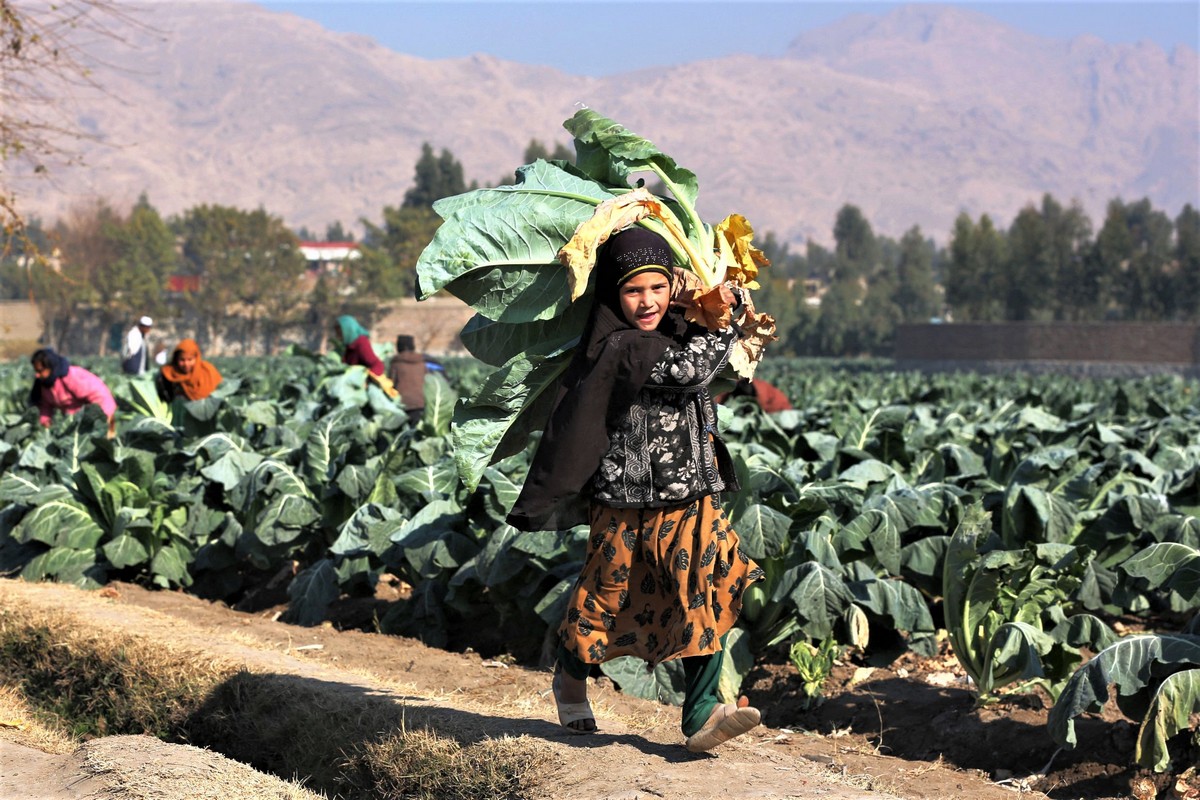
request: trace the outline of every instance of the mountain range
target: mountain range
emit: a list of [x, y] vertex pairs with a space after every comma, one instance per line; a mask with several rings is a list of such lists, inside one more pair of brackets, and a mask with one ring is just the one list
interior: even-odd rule
[[902, 6], [884, 15], [855, 15], [798, 36], [782, 56], [739, 55], [592, 78], [481, 55], [434, 61], [395, 52], [364, 36], [332, 32], [309, 20], [246, 3], [121, 4], [139, 24], [116, 35], [79, 43], [91, 60], [94, 88], [80, 87], [62, 103], [89, 138], [75, 144], [83, 164], [55, 169], [49, 179], [20, 179], [18, 201], [25, 211], [51, 221], [94, 195], [126, 205], [143, 193], [166, 215], [206, 202], [267, 210], [318, 233], [335, 220], [354, 230], [362, 217], [378, 223], [385, 205], [400, 205], [424, 142], [453, 152], [469, 179], [493, 185], [519, 165], [529, 140], [570, 143], [561, 122], [588, 105], [650, 140], [699, 177], [701, 214], [712, 223], [734, 211], [793, 245], [810, 238], [828, 245], [837, 209], [856, 204], [878, 232], [897, 237], [914, 225], [944, 243], [959, 212], [990, 215], [1005, 228], [1019, 209], [1049, 192], [1062, 202], [1079, 201], [1098, 228], [1108, 200], [1148, 198], [1173, 218], [1187, 202], [1200, 207], [1200, 71], [1196, 51], [1180, 45], [1169, 54], [1153, 43], [1111, 44], [1089, 36], [1060, 41], [1024, 33], [972, 9], [926, 5]]

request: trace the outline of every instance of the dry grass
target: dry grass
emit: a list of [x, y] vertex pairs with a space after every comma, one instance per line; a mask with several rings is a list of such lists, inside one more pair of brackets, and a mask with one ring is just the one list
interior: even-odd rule
[[20, 745], [38, 750], [42, 752], [61, 755], [72, 752], [80, 743], [68, 734], [54, 718], [43, 718], [27, 703], [19, 691], [10, 686], [0, 684], [0, 738]]
[[427, 730], [402, 731], [365, 745], [360, 755], [348, 759], [348, 766], [356, 769], [360, 777], [355, 788], [364, 795], [382, 798], [417, 798], [435, 800], [446, 797], [469, 798], [473, 800], [526, 797], [545, 774], [548, 760], [546, 750], [525, 737], [481, 740], [464, 748]]
[[265, 675], [242, 672], [220, 686], [186, 726], [190, 738], [274, 774], [305, 774], [313, 786], [341, 796], [371, 798], [517, 798], [526, 796], [545, 771], [544, 749], [531, 740], [479, 738], [469, 712], [403, 703], [392, 697], [345, 684], [328, 684], [288, 675]]
[[216, 662], [197, 652], [178, 650], [159, 643], [83, 630], [65, 615], [47, 613], [14, 604], [0, 612], [0, 681], [18, 688], [28, 702], [68, 723], [72, 734], [81, 737], [115, 734], [149, 734], [165, 739], [214, 687], [237, 671], [234, 664]]
[[152, 737], [104, 737], [88, 743], [81, 750], [84, 771], [100, 778], [105, 785], [105, 795], [126, 800], [322, 800], [323, 796], [310, 791], [295, 783], [257, 772], [245, 765], [206, 750], [185, 745], [167, 744]]
[[143, 637], [97, 632], [64, 613], [50, 613], [18, 601], [0, 611], [0, 682], [18, 688], [21, 698], [81, 738], [117, 734], [144, 734], [205, 747], [266, 772], [283, 777], [303, 776], [308, 787], [340, 797], [385, 800], [392, 798], [523, 798], [546, 776], [546, 751], [527, 737], [496, 739], [480, 736], [477, 715], [469, 711], [405, 703], [396, 696], [357, 686], [289, 675], [251, 673], [232, 661], [215, 660], [201, 652], [171, 646]]

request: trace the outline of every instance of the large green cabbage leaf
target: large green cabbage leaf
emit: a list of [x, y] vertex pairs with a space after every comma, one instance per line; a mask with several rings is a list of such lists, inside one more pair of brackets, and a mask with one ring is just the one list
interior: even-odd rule
[[1186, 729], [1190, 715], [1200, 712], [1200, 682], [1195, 665], [1200, 663], [1200, 636], [1179, 634], [1129, 636], [1105, 648], [1072, 676], [1050, 712], [1047, 722], [1049, 733], [1062, 746], [1073, 747], [1078, 743], [1073, 720], [1083, 713], [1101, 710], [1109, 698], [1109, 685], [1115, 686], [1119, 707], [1128, 715], [1142, 719], [1137, 756], [1138, 763], [1161, 770], [1170, 762], [1165, 741], [1176, 732]]
[[[566, 268], [558, 263], [558, 252], [581, 224], [592, 217], [598, 204], [631, 190], [635, 173], [654, 173], [675, 197], [664, 201], [679, 215], [690, 239], [697, 243], [712, 235], [695, 214], [697, 178], [648, 141], [587, 108], [563, 124], [575, 138], [577, 167], [562, 161], [538, 160], [517, 170], [515, 185], [480, 189], [438, 201], [433, 208], [445, 220], [417, 261], [419, 295], [423, 300], [444, 289], [478, 312], [462, 331], [462, 341], [474, 356], [499, 369], [456, 407], [452, 424], [455, 462], [466, 486], [473, 491], [488, 465], [526, 448], [530, 435], [543, 429], [557, 393], [559, 381], [582, 331], [590, 302], [586, 297], [571, 304]], [[657, 221], [645, 220], [641, 223], [653, 228]]]

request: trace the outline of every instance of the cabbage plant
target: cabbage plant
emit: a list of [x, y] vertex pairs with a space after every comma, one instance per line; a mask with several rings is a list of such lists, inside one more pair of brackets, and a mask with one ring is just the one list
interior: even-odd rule
[[[461, 339], [472, 355], [497, 368], [456, 410], [453, 431], [455, 461], [466, 486], [474, 489], [488, 465], [526, 448], [530, 434], [543, 428], [555, 395], [553, 388], [566, 368], [587, 317], [588, 278], [598, 248], [614, 230], [637, 223], [664, 235], [680, 264], [698, 276], [697, 299], [709, 325], [728, 325], [728, 310], [715, 307], [707, 290], [726, 279], [747, 288], [756, 288], [757, 269], [768, 262], [750, 243], [752, 228], [735, 214], [713, 228], [703, 222], [696, 211], [697, 178], [650, 142], [591, 110], [583, 109], [563, 124], [574, 137], [576, 163], [539, 160], [518, 169], [514, 185], [479, 189], [435, 202], [434, 209], [444, 221], [417, 261], [420, 298], [445, 290], [471, 306], [477, 314], [463, 329]], [[774, 329], [773, 320], [750, 309], [731, 365], [741, 374], [750, 376]], [[639, 175], [656, 177], [671, 195], [659, 198], [646, 190]]]
[[999, 538], [992, 534], [990, 516], [976, 503], [969, 507], [950, 541], [945, 557], [943, 599], [946, 625], [954, 654], [975, 685], [979, 702], [987, 702], [999, 688], [1015, 682], [1039, 681], [1054, 697], [1083, 657], [1079, 648], [1097, 650], [1115, 641], [1115, 635], [1103, 621], [1088, 613], [1069, 614], [1076, 604], [1075, 596], [1087, 572], [1092, 553], [1066, 544], [1032, 543], [1019, 550], [999, 549]]

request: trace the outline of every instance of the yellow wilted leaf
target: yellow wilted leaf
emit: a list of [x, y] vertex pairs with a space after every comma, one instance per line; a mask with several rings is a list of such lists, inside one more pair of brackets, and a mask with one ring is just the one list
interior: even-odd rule
[[685, 306], [685, 317], [688, 321], [701, 325], [710, 330], [716, 330], [728, 328], [732, 321], [731, 306], [721, 297], [723, 285], [705, 289], [692, 289], [689, 297], [686, 291], [681, 293], [680, 298]]
[[756, 279], [760, 269], [769, 266], [770, 262], [762, 251], [752, 244], [753, 229], [745, 218], [738, 214], [731, 214], [715, 227], [715, 234], [722, 261], [725, 267], [725, 279], [750, 289], [758, 289], [759, 285]]
[[19, 730], [23, 730], [27, 727], [27, 723], [23, 720], [19, 719], [0, 719], [0, 728], [10, 728]]
[[765, 348], [768, 343], [777, 339], [775, 321], [771, 315], [764, 313], [759, 315], [751, 306], [746, 312], [740, 324], [743, 336], [735, 341], [731, 350], [729, 364], [740, 377], [752, 378], [758, 363], [761, 359]]
[[598, 249], [616, 232], [649, 216], [661, 216], [662, 202], [643, 187], [601, 202], [591, 217], [577, 228], [571, 239], [558, 252], [559, 261], [568, 269], [568, 280], [571, 301], [578, 299], [585, 291], [591, 271], [594, 267]]

